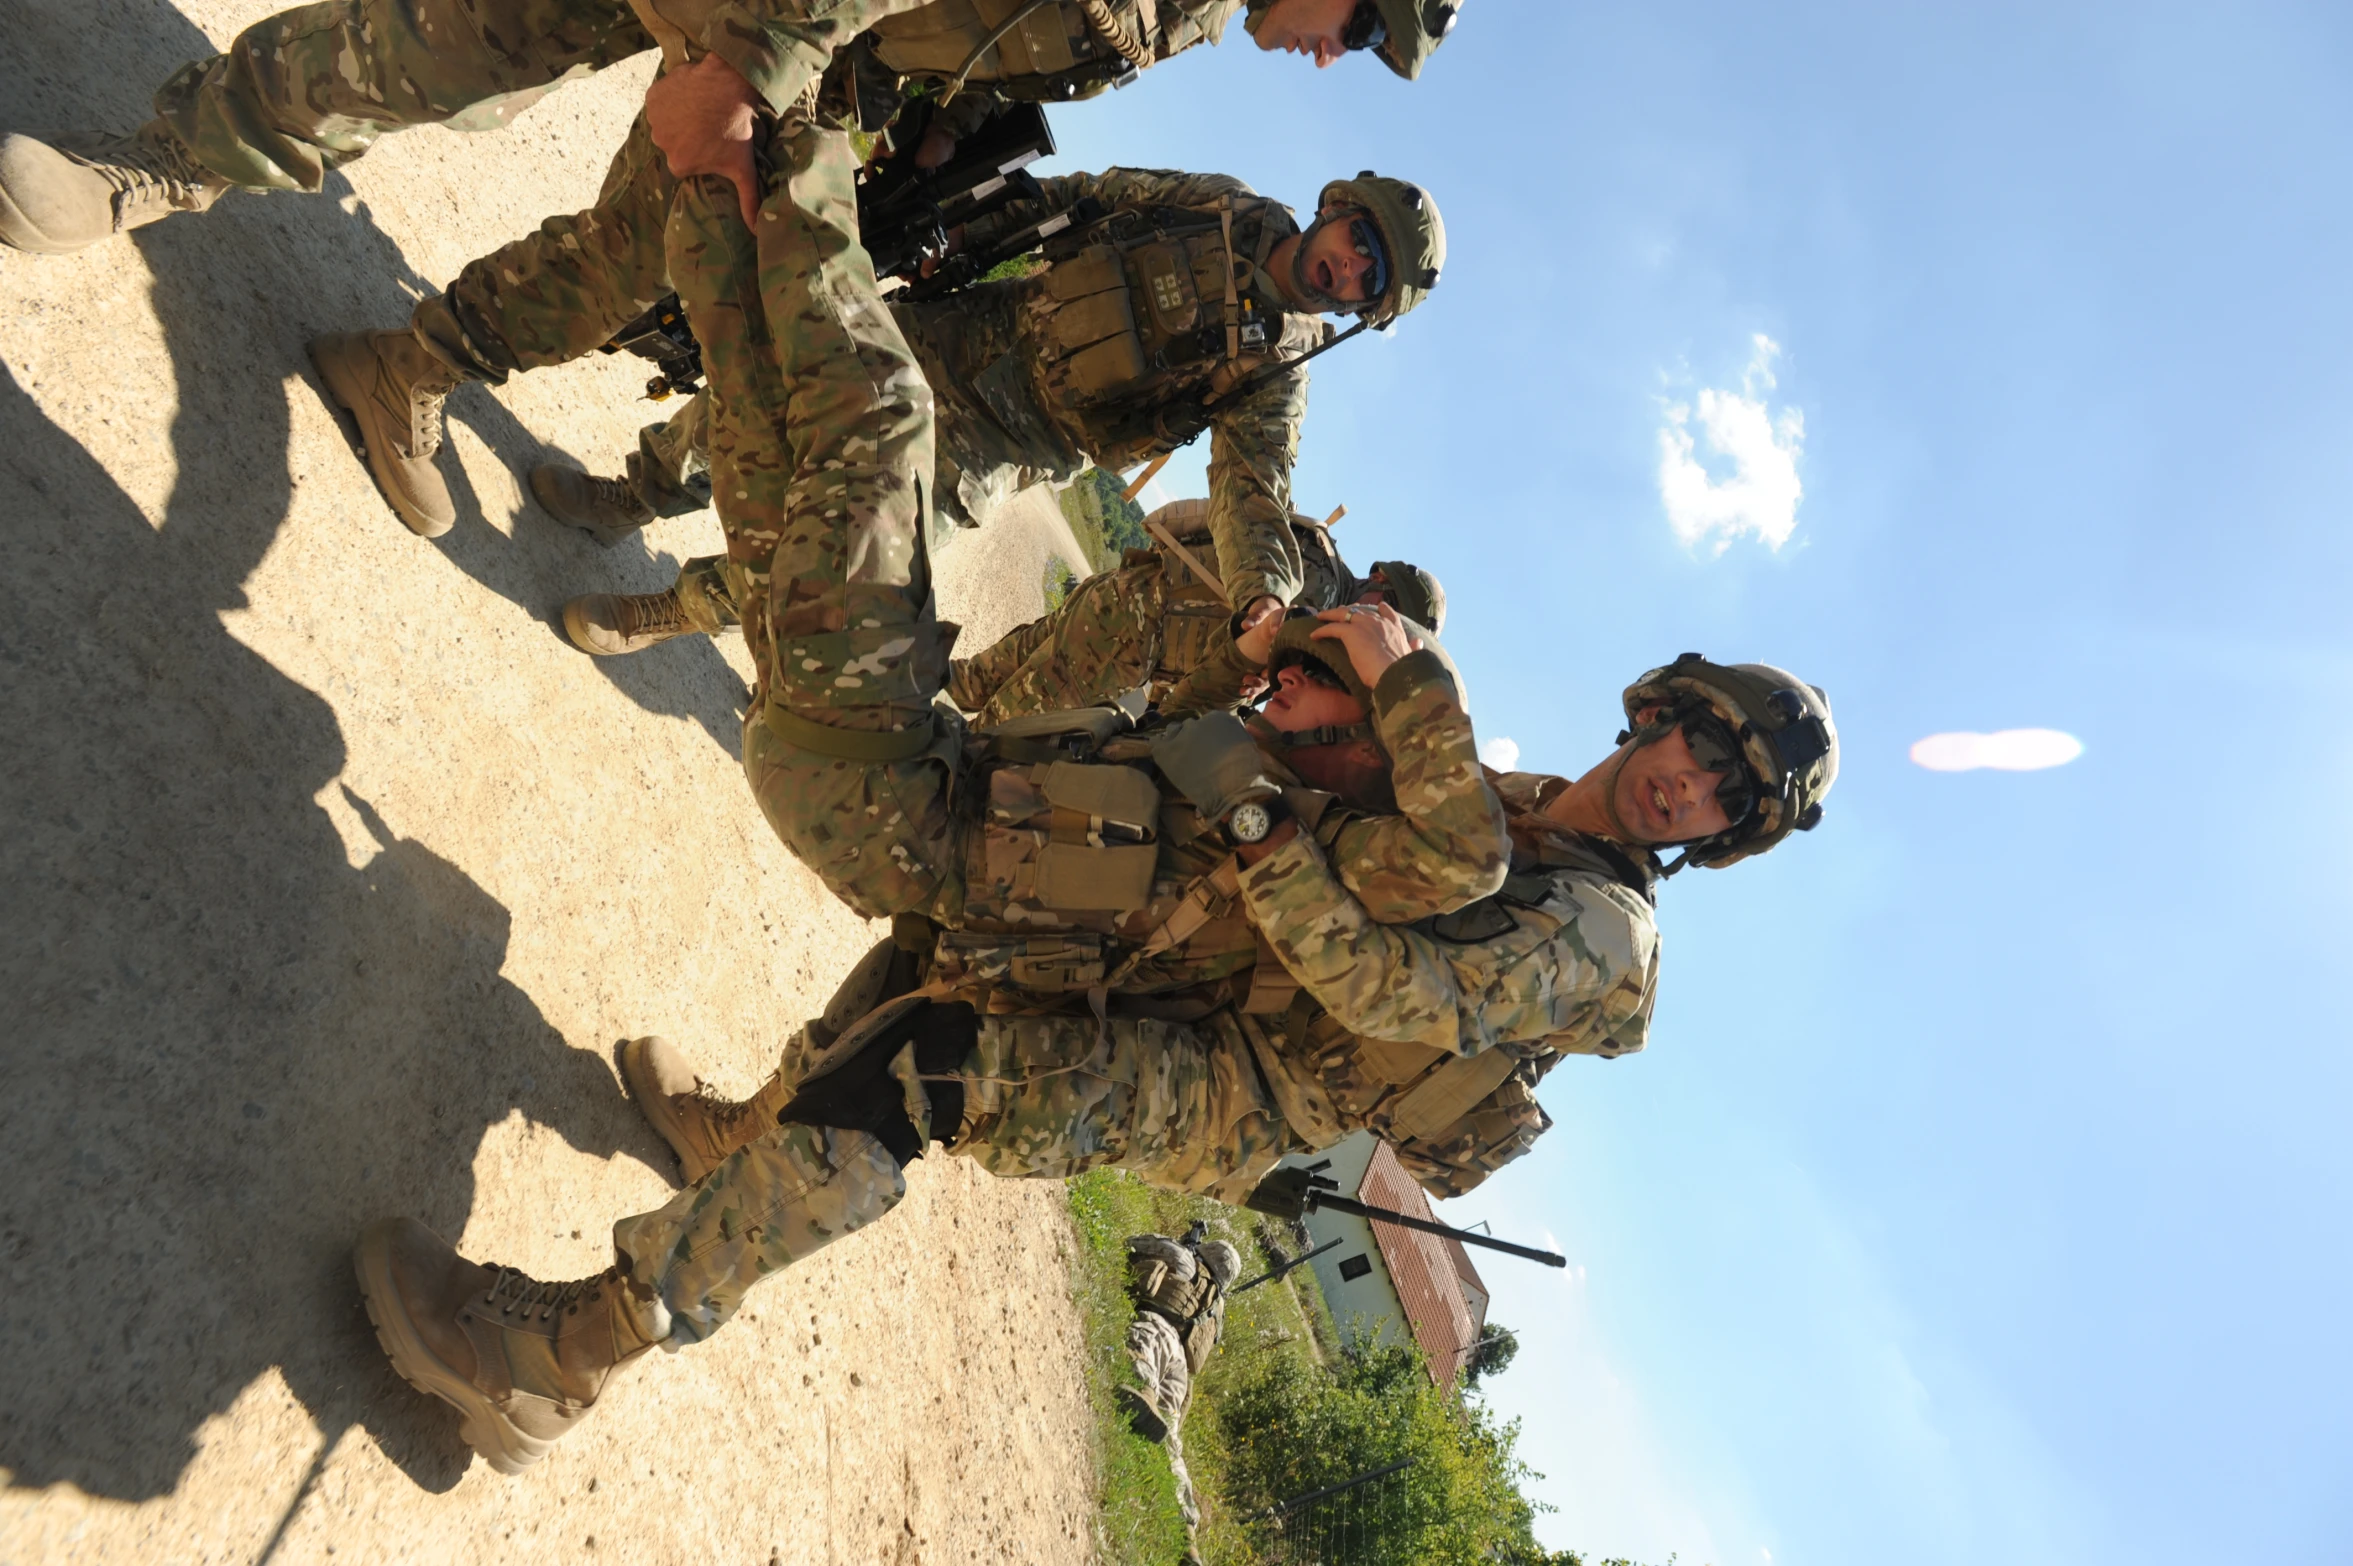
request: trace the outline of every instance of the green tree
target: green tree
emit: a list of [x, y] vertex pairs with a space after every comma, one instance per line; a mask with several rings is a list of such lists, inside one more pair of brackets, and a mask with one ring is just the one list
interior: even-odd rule
[[1499, 1374], [1507, 1368], [1516, 1356], [1519, 1346], [1516, 1336], [1510, 1329], [1489, 1324], [1469, 1351], [1462, 1373], [1463, 1385], [1476, 1388], [1486, 1377]]
[[1295, 1360], [1270, 1361], [1222, 1401], [1216, 1412], [1228, 1452], [1224, 1489], [1237, 1514], [1249, 1514], [1406, 1458], [1412, 1462], [1395, 1481], [1368, 1488], [1352, 1506], [1352, 1555], [1366, 1560], [1409, 1561], [1437, 1566], [1488, 1566], [1497, 1560], [1548, 1562], [1531, 1529], [1536, 1509], [1519, 1491], [1529, 1472], [1515, 1455], [1518, 1423], [1497, 1421], [1479, 1405], [1459, 1402], [1433, 1385], [1417, 1349], [1396, 1343], [1349, 1348], [1331, 1374]]

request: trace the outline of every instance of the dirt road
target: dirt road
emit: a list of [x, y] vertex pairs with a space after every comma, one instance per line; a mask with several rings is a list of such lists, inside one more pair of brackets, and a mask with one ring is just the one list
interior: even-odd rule
[[[671, 1163], [616, 1087], [609, 1051], [622, 1035], [659, 1029], [692, 1048], [726, 1086], [749, 1086], [876, 932], [846, 914], [771, 838], [734, 764], [741, 647], [689, 640], [609, 664], [570, 651], [550, 616], [574, 592], [664, 586], [677, 558], [716, 547], [708, 517], [671, 521], [610, 552], [554, 525], [524, 501], [520, 474], [549, 458], [612, 472], [645, 413], [634, 364], [600, 360], [451, 400], [458, 527], [432, 544], [410, 537], [380, 503], [311, 380], [301, 345], [317, 331], [393, 323], [476, 252], [589, 200], [646, 79], [646, 64], [568, 87], [502, 135], [394, 137], [319, 199], [238, 197], [72, 261], [0, 255], [0, 1207], [0, 1562], [597, 1559], [662, 1562], [1079, 1561], [1091, 1556], [1091, 1480], [1060, 1188], [992, 1183], [954, 1160], [923, 1162], [904, 1211], [767, 1286], [719, 1340], [641, 1365], [543, 1467], [511, 1481], [468, 1459], [448, 1415], [391, 1376], [358, 1309], [345, 1258], [362, 1221], [408, 1211], [482, 1255], [562, 1278], [607, 1264], [606, 1225], [667, 1198]], [[0, 0], [0, 125], [136, 124], [152, 85], [261, 7]], [[945, 608], [977, 643], [1034, 612], [1049, 540], [1038, 521], [959, 541], [942, 560]]]

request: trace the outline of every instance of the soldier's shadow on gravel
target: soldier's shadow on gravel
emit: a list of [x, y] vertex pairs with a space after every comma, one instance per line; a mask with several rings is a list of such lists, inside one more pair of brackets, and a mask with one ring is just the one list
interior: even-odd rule
[[0, 839], [0, 989], [11, 1003], [0, 1077], [0, 1460], [20, 1487], [69, 1481], [91, 1494], [137, 1500], [170, 1492], [195, 1454], [197, 1429], [273, 1368], [317, 1424], [320, 1455], [358, 1423], [423, 1487], [446, 1489], [468, 1464], [449, 1416], [393, 1377], [359, 1308], [347, 1257], [360, 1224], [383, 1213], [411, 1212], [453, 1238], [466, 1226], [483, 1133], [518, 1112], [591, 1154], [656, 1156], [598, 1053], [567, 1046], [527, 996], [501, 977], [510, 916], [489, 894], [336, 782], [345, 750], [330, 708], [228, 635], [219, 617], [286, 495], [264, 472], [234, 509], [181, 489], [159, 534], [89, 457], [0, 372], [0, 489], [11, 497], [0, 581], [16, 611], [0, 624], [0, 809], [12, 826]]
[[[417, 293], [436, 291], [449, 280], [421, 277], [374, 224], [343, 178], [334, 175], [318, 197], [229, 195], [201, 221], [167, 220], [133, 238], [155, 264], [157, 299], [179, 371], [183, 425], [208, 446], [174, 436], [183, 474], [215, 489], [283, 486], [285, 377], [297, 374], [331, 412], [304, 349], [313, 334], [402, 324]], [[214, 53], [213, 44], [177, 10], [156, 0], [0, 0], [0, 129], [131, 129], [151, 117], [151, 93], [180, 63]], [[675, 573], [634, 540], [608, 550], [545, 516], [526, 495], [511, 520], [512, 540], [486, 519], [483, 502], [445, 454], [460, 515], [455, 530], [429, 547], [561, 637], [556, 618], [567, 598], [590, 591], [649, 591], [670, 585]], [[649, 711], [691, 719], [732, 757], [740, 754], [741, 680], [705, 638], [685, 638], [632, 659], [582, 660], [582, 678], [606, 680]], [[449, 418], [487, 446], [521, 484], [531, 465], [565, 458], [520, 424], [487, 388], [469, 386], [450, 399]], [[350, 518], [353, 527], [403, 528], [390, 509], [378, 506]], [[255, 500], [244, 512], [252, 527], [273, 530], [285, 512]], [[707, 548], [720, 547], [714, 519]]]
[[[531, 467], [550, 462], [607, 474], [619, 471], [618, 456], [581, 460], [533, 435], [485, 386], [466, 386], [448, 400], [447, 423], [462, 426], [494, 455], [525, 492], [508, 521], [510, 537], [489, 520], [490, 508], [446, 450], [442, 462], [458, 515], [457, 524], [435, 544], [454, 565], [543, 624], [569, 647], [561, 626], [561, 606], [572, 597], [595, 592], [648, 593], [674, 586], [680, 560], [649, 549], [641, 536], [606, 546], [545, 514], [526, 491]], [[604, 680], [647, 711], [690, 719], [732, 758], [740, 757], [745, 684], [709, 638], [691, 634], [632, 655], [599, 659], [578, 653], [580, 676]], [[709, 537], [697, 547], [713, 554], [723, 546], [715, 513], [697, 518]], [[563, 367], [531, 373], [561, 376]]]
[[[0, 997], [0, 1465], [16, 1487], [68, 1482], [93, 1495], [136, 1501], [172, 1492], [197, 1452], [200, 1427], [274, 1372], [316, 1424], [319, 1456], [358, 1424], [423, 1487], [447, 1489], [470, 1461], [447, 1411], [398, 1382], [374, 1342], [349, 1272], [349, 1245], [369, 1218], [408, 1211], [454, 1239], [473, 1210], [475, 1161], [486, 1130], [519, 1114], [594, 1156], [661, 1157], [597, 1051], [570, 1047], [502, 974], [510, 915], [492, 896], [337, 783], [346, 749], [330, 707], [231, 636], [221, 620], [274, 540], [291, 498], [286, 384], [310, 332], [382, 317], [377, 281], [402, 273], [395, 247], [329, 197], [231, 200], [202, 221], [173, 220], [141, 233], [178, 384], [159, 388], [178, 472], [160, 530], [0, 365], [0, 733]], [[136, 5], [53, 11], [0, 0], [0, 63], [38, 66], [0, 73], [0, 124], [137, 123], [144, 106], [119, 101], [208, 45], [173, 11]], [[589, 1235], [581, 1271], [602, 1261]]]

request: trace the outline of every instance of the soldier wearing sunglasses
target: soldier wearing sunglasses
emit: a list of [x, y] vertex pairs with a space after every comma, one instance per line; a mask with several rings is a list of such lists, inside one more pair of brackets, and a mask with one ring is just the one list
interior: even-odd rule
[[1409, 80], [1417, 77], [1428, 57], [1452, 29], [1460, 8], [1459, 0], [1271, 0], [1260, 0], [1251, 6], [1246, 26], [1261, 49], [1299, 53], [1323, 69], [1349, 52], [1372, 51], [1395, 73]]
[[[1308, 574], [1291, 518], [1290, 477], [1307, 411], [1308, 358], [1336, 340], [1326, 315], [1384, 327], [1416, 308], [1437, 284], [1447, 248], [1437, 204], [1419, 185], [1367, 171], [1326, 185], [1304, 229], [1289, 209], [1228, 176], [1116, 168], [1044, 179], [1040, 194], [966, 225], [960, 243], [982, 253], [1045, 218], [1091, 201], [1105, 215], [1046, 244], [1036, 272], [889, 308], [933, 391], [936, 426], [930, 489], [935, 520], [974, 527], [1020, 486], [1073, 476], [1089, 463], [1117, 472], [1149, 461], [1207, 434], [1211, 456], [1206, 524], [1227, 601], [1253, 626], [1299, 598]], [[668, 423], [647, 429], [624, 477], [608, 479], [543, 465], [530, 474], [530, 489], [551, 514], [611, 542], [663, 515], [683, 515], [709, 503], [703, 398]], [[575, 645], [599, 657], [633, 653], [686, 633], [712, 634], [739, 622], [744, 562], [714, 555], [686, 562], [674, 587], [655, 594], [586, 594], [565, 606], [564, 629]], [[568, 296], [536, 287], [528, 271], [477, 319], [490, 331], [527, 335]]]

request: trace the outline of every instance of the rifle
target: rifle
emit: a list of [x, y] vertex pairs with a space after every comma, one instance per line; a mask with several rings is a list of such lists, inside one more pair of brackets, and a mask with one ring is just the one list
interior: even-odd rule
[[[920, 100], [901, 116], [894, 140], [901, 150], [861, 174], [857, 195], [861, 238], [879, 275], [910, 279], [909, 300], [931, 299], [965, 286], [1065, 229], [1101, 217], [1101, 205], [1089, 201], [1023, 229], [981, 256], [947, 256], [950, 230], [1020, 199], [1036, 199], [1041, 188], [1025, 166], [1056, 151], [1042, 107], [1029, 103], [1007, 104], [960, 141], [948, 162], [933, 170], [919, 170], [913, 161], [935, 110], [930, 100]], [[674, 292], [623, 326], [599, 351], [632, 353], [654, 362], [659, 373], [647, 382], [647, 399], [657, 401], [698, 391], [703, 374], [700, 345]], [[936, 263], [932, 278], [919, 275], [926, 260]]]
[[1557, 1253], [1520, 1245], [1337, 1195], [1337, 1182], [1321, 1173], [1330, 1163], [1329, 1159], [1310, 1166], [1279, 1168], [1269, 1173], [1245, 1201], [1248, 1208], [1290, 1221], [1322, 1207], [1503, 1252], [1558, 1268], [1566, 1268], [1566, 1258]]
[[948, 161], [934, 170], [918, 170], [914, 161], [936, 110], [927, 98], [903, 113], [892, 138], [900, 150], [865, 173], [858, 190], [861, 237], [879, 275], [918, 279], [925, 261], [946, 261], [951, 229], [1019, 200], [1036, 200], [1041, 188], [1026, 166], [1057, 150], [1042, 108], [1031, 102], [1004, 105], [958, 143]]
[[647, 382], [646, 398], [658, 402], [674, 395], [691, 395], [698, 390], [704, 373], [700, 345], [688, 323], [679, 296], [671, 292], [626, 324], [599, 351], [606, 354], [629, 352], [654, 363], [658, 372]]

